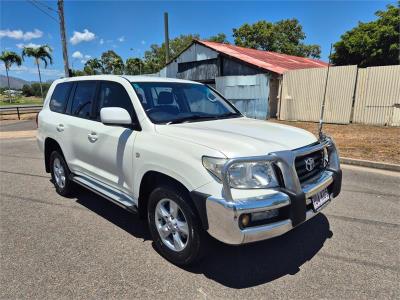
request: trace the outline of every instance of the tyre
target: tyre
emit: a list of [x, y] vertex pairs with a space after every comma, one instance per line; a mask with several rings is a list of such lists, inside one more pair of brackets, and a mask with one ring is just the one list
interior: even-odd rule
[[53, 151], [50, 156], [50, 160], [51, 174], [52, 180], [58, 194], [62, 196], [67, 196], [71, 195], [73, 182], [70, 179], [70, 172], [64, 158], [62, 154], [57, 151]]
[[190, 196], [186, 193], [175, 186], [171, 184], [158, 187], [153, 190], [149, 197], [148, 206], [148, 219], [149, 227], [154, 243], [155, 247], [164, 258], [177, 265], [188, 265], [197, 261], [203, 256], [206, 242], [206, 234], [194, 209], [192, 208]]

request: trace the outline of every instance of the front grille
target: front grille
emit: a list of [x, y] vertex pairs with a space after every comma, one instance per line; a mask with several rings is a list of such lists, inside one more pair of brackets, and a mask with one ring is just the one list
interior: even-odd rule
[[[323, 150], [321, 150], [306, 155], [297, 157], [295, 160], [295, 166], [296, 170], [300, 183], [302, 183], [318, 175], [324, 168], [324, 154]], [[314, 166], [311, 170], [310, 165], [310, 164], [313, 159], [314, 163]], [[307, 168], [308, 165], [308, 170]]]

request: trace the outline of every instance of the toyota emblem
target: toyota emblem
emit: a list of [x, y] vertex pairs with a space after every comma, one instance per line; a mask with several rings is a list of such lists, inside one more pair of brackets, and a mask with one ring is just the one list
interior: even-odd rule
[[313, 158], [308, 158], [305, 160], [305, 164], [306, 170], [310, 172], [311, 171], [315, 168], [315, 162]]

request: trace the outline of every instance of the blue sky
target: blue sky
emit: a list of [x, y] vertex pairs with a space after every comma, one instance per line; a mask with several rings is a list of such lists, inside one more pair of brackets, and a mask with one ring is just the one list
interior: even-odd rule
[[[386, 5], [396, 1], [234, 1], [69, 1], [65, 1], [65, 13], [69, 56], [74, 68], [81, 69], [85, 60], [91, 57], [99, 57], [103, 51], [113, 49], [125, 59], [130, 56], [141, 57], [151, 44], [162, 42], [164, 37], [163, 28], [163, 12], [167, 11], [169, 15], [170, 38], [182, 34], [197, 33], [206, 38], [220, 32], [226, 33], [232, 42], [232, 28], [236, 28], [245, 23], [251, 23], [261, 20], [276, 21], [287, 18], [298, 18], [307, 36], [306, 43], [320, 44], [322, 48], [322, 60], [328, 59], [330, 43], [337, 41], [344, 32], [356, 26], [359, 21], [367, 22], [375, 19], [374, 12], [380, 9], [385, 9]], [[58, 23], [33, 5], [32, 1], [57, 20], [57, 15], [52, 9], [57, 10], [57, 1], [23, 0], [19, 1], [0, 1], [0, 49], [21, 52], [20, 46], [31, 44], [49, 44], [54, 50], [54, 64], [43, 72], [45, 80], [62, 77], [63, 69], [60, 36]], [[31, 59], [27, 58], [22, 68], [11, 70], [10, 75], [29, 80], [37, 80], [37, 72]], [[5, 74], [4, 65], [0, 64], [0, 74]]]

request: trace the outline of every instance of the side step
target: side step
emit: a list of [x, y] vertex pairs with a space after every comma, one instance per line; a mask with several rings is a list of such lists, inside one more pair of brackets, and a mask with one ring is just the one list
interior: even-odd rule
[[104, 184], [98, 182], [92, 179], [86, 177], [74, 175], [71, 174], [71, 179], [76, 183], [82, 186], [103, 197], [121, 207], [131, 212], [137, 213], [138, 211], [137, 205], [135, 203], [134, 199], [127, 195], [113, 188], [104, 186]]

